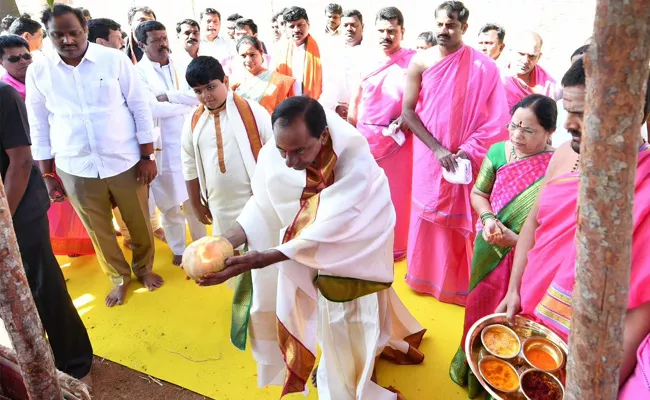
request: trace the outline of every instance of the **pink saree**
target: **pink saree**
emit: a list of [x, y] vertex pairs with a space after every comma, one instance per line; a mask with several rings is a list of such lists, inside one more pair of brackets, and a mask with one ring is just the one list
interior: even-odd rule
[[368, 141], [372, 153], [379, 166], [383, 168], [388, 178], [392, 200], [396, 210], [397, 218], [395, 230], [394, 260], [402, 260], [406, 255], [411, 205], [411, 192], [413, 145], [412, 133], [406, 133], [408, 139], [401, 147], [391, 136], [384, 136], [382, 132], [396, 119], [401, 115], [404, 83], [407, 68], [415, 51], [407, 49], [402, 49], [386, 59], [371, 72], [362, 78], [361, 85], [362, 92], [358, 110], [357, 128]]
[[[406, 280], [409, 286], [416, 291], [433, 295], [441, 301], [464, 305], [468, 289], [470, 265], [473, 249], [473, 232], [475, 216], [471, 207], [469, 195], [474, 182], [464, 185], [452, 184], [443, 179], [441, 166], [431, 151], [422, 141], [414, 139], [411, 223], [409, 232], [408, 255], [409, 268]], [[428, 131], [446, 148], [453, 153], [463, 150], [471, 161], [475, 177], [490, 145], [508, 138], [505, 127], [508, 117], [505, 95], [496, 64], [485, 55], [464, 45], [460, 50], [446, 57], [423, 73], [419, 100], [416, 111]]]
[[631, 400], [646, 399], [650, 398], [650, 335], [648, 335], [640, 345], [637, 352], [637, 364], [633, 373], [624, 384], [619, 393], [618, 398], [620, 400]]
[[50, 227], [50, 239], [54, 254], [63, 256], [76, 255], [81, 256], [95, 254], [95, 250], [86, 230], [71, 204], [66, 198], [63, 202], [57, 203], [52, 203], [48, 212], [48, 216]]
[[508, 107], [509, 111], [520, 101], [527, 96], [533, 94], [541, 94], [555, 99], [555, 94], [557, 90], [557, 84], [554, 78], [549, 75], [543, 68], [537, 65], [531, 74], [530, 86], [526, 84], [515, 75], [506, 75], [502, 76], [502, 81], [506, 92]]
[[[566, 340], [570, 334], [572, 309], [572, 297], [575, 281], [576, 248], [574, 239], [576, 227], [575, 206], [572, 218], [568, 218], [573, 225], [574, 234], [558, 253], [562, 254], [562, 261], [553, 274], [540, 273], [541, 270], [546, 270], [546, 265], [535, 266], [531, 264], [530, 255], [526, 272], [532, 270], [535, 275], [543, 275], [551, 279], [549, 283], [543, 282], [533, 288], [526, 280], [526, 273], [522, 280], [521, 296], [522, 302], [522, 313], [533, 316], [540, 322], [552, 329]], [[639, 154], [635, 193], [632, 262], [629, 293], [628, 309], [633, 309], [650, 301], [650, 249], [646, 239], [650, 233], [650, 208], [646, 201], [650, 196], [650, 153], [646, 144]], [[575, 183], [575, 191], [572, 196], [575, 205], [577, 195], [577, 183]], [[534, 296], [524, 295], [526, 289], [535, 292]]]

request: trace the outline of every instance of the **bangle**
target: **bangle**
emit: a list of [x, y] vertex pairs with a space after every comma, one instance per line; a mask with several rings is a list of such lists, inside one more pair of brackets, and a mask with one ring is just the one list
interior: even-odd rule
[[44, 178], [55, 178], [55, 177], [54, 173], [43, 173], [42, 176]]
[[485, 212], [484, 212], [480, 215], [481, 223], [484, 224], [489, 219], [496, 219], [496, 216], [491, 212], [487, 211]]

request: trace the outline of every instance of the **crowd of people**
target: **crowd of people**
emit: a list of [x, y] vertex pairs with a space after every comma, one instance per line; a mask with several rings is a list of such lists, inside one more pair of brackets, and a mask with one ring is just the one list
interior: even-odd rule
[[[182, 19], [169, 32], [150, 7], [135, 7], [128, 11], [128, 34], [112, 19], [91, 17], [89, 11], [58, 4], [44, 11], [39, 22], [26, 15], [2, 19], [0, 97], [0, 168], [29, 284], [60, 370], [89, 382], [93, 348], [68, 293], [55, 255], [94, 255], [113, 286], [105, 301], [108, 308], [123, 304], [133, 276], [150, 291], [165, 284], [153, 270], [156, 237], [166, 242], [174, 256], [169, 262], [180, 267], [190, 234], [192, 242], [209, 234], [224, 237], [240, 252], [226, 260], [226, 269], [199, 279], [199, 287], [234, 281], [231, 340], [241, 350], [249, 342], [258, 367], [258, 386], [281, 385], [284, 394], [304, 391], [310, 378], [322, 399], [402, 399], [397, 389], [380, 387], [375, 376], [375, 359], [380, 356], [400, 364], [419, 364], [425, 357], [418, 348], [426, 330], [413, 318], [392, 288], [395, 261], [407, 259], [406, 283], [414, 290], [466, 308], [464, 334], [480, 318], [495, 312], [526, 315], [569, 340], [575, 267], [576, 204], [587, 85], [583, 61], [590, 41], [571, 54], [572, 66], [558, 82], [539, 65], [544, 40], [535, 31], [508, 35], [497, 23], [481, 27], [476, 50], [464, 43], [470, 12], [460, 1], [446, 1], [436, 8], [432, 31], [419, 34], [414, 49], [403, 47], [405, 20], [398, 7], [381, 8], [370, 22], [358, 11], [331, 4], [325, 9], [326, 27], [313, 30], [306, 10], [295, 5], [273, 14], [270, 39], [262, 42], [256, 22], [237, 13], [224, 18], [215, 8], [203, 9], [197, 19]], [[646, 265], [647, 203], [636, 201], [629, 310], [626, 319], [620, 398], [635, 399], [650, 395], [644, 373], [650, 365], [650, 269]], [[472, 399], [482, 392], [461, 345], [451, 364], [450, 377], [468, 388]], [[648, 191], [648, 147], [644, 128], [639, 134], [638, 197]], [[129, 263], [116, 236], [133, 252]], [[375, 43], [364, 39], [369, 28], [377, 33]], [[648, 119], [650, 100], [646, 99], [642, 123]], [[317, 346], [323, 353], [316, 368]]]

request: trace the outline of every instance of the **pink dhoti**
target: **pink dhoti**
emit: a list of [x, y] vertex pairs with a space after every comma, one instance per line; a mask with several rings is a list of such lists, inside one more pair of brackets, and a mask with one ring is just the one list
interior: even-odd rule
[[648, 335], [638, 348], [637, 355], [637, 364], [634, 371], [620, 391], [618, 398], [620, 400], [627, 400], [650, 399], [650, 335]]
[[373, 156], [388, 178], [392, 200], [397, 216], [395, 231], [394, 260], [400, 260], [406, 257], [411, 205], [411, 192], [413, 153], [413, 139], [411, 133], [405, 133], [406, 141], [400, 146], [393, 137], [384, 135], [391, 123], [399, 118], [401, 114], [404, 83], [407, 69], [410, 61], [415, 51], [407, 49], [402, 49], [392, 55], [381, 60], [375, 65], [361, 78], [361, 94], [358, 106], [357, 128], [368, 141]]
[[[466, 185], [452, 184], [443, 179], [442, 167], [431, 150], [420, 139], [414, 139], [413, 150], [412, 213], [409, 236], [407, 284], [416, 291], [433, 295], [441, 301], [464, 305], [468, 290], [476, 218], [470, 203], [470, 192], [474, 182]], [[446, 149], [455, 154], [462, 150], [471, 163], [474, 178], [491, 144], [507, 139], [505, 124], [508, 118], [506, 98], [496, 65], [482, 53], [465, 46], [443, 59], [423, 73], [419, 99], [416, 112], [429, 133]]]

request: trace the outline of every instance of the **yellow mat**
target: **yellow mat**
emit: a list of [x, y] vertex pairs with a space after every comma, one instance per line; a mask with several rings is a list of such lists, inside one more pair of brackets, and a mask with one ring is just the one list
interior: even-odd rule
[[[241, 352], [229, 342], [231, 300], [232, 292], [226, 286], [201, 288], [184, 278], [184, 274], [170, 263], [172, 253], [164, 243], [157, 241], [155, 270], [165, 278], [165, 286], [158, 291], [149, 292], [137, 283], [132, 284], [125, 305], [110, 309], [104, 306], [104, 297], [111, 287], [109, 279], [103, 275], [93, 255], [72, 259], [59, 257], [65, 277], [68, 281], [68, 289], [88, 330], [96, 355], [217, 400], [253, 400], [280, 399], [281, 388], [257, 388], [256, 367], [249, 350]], [[421, 366], [396, 366], [382, 360], [377, 368], [379, 383], [383, 386], [395, 386], [410, 400], [451, 400], [468, 398], [465, 390], [455, 385], [448, 376], [448, 366], [458, 346], [462, 332], [463, 308], [440, 303], [429, 297], [419, 296], [408, 289], [402, 278], [405, 273], [405, 263], [397, 265], [395, 289], [409, 309], [427, 330], [422, 346], [426, 359]], [[314, 388], [306, 399], [318, 399]], [[284, 398], [304, 398], [301, 394]], [[127, 260], [132, 256], [126, 251]]]

